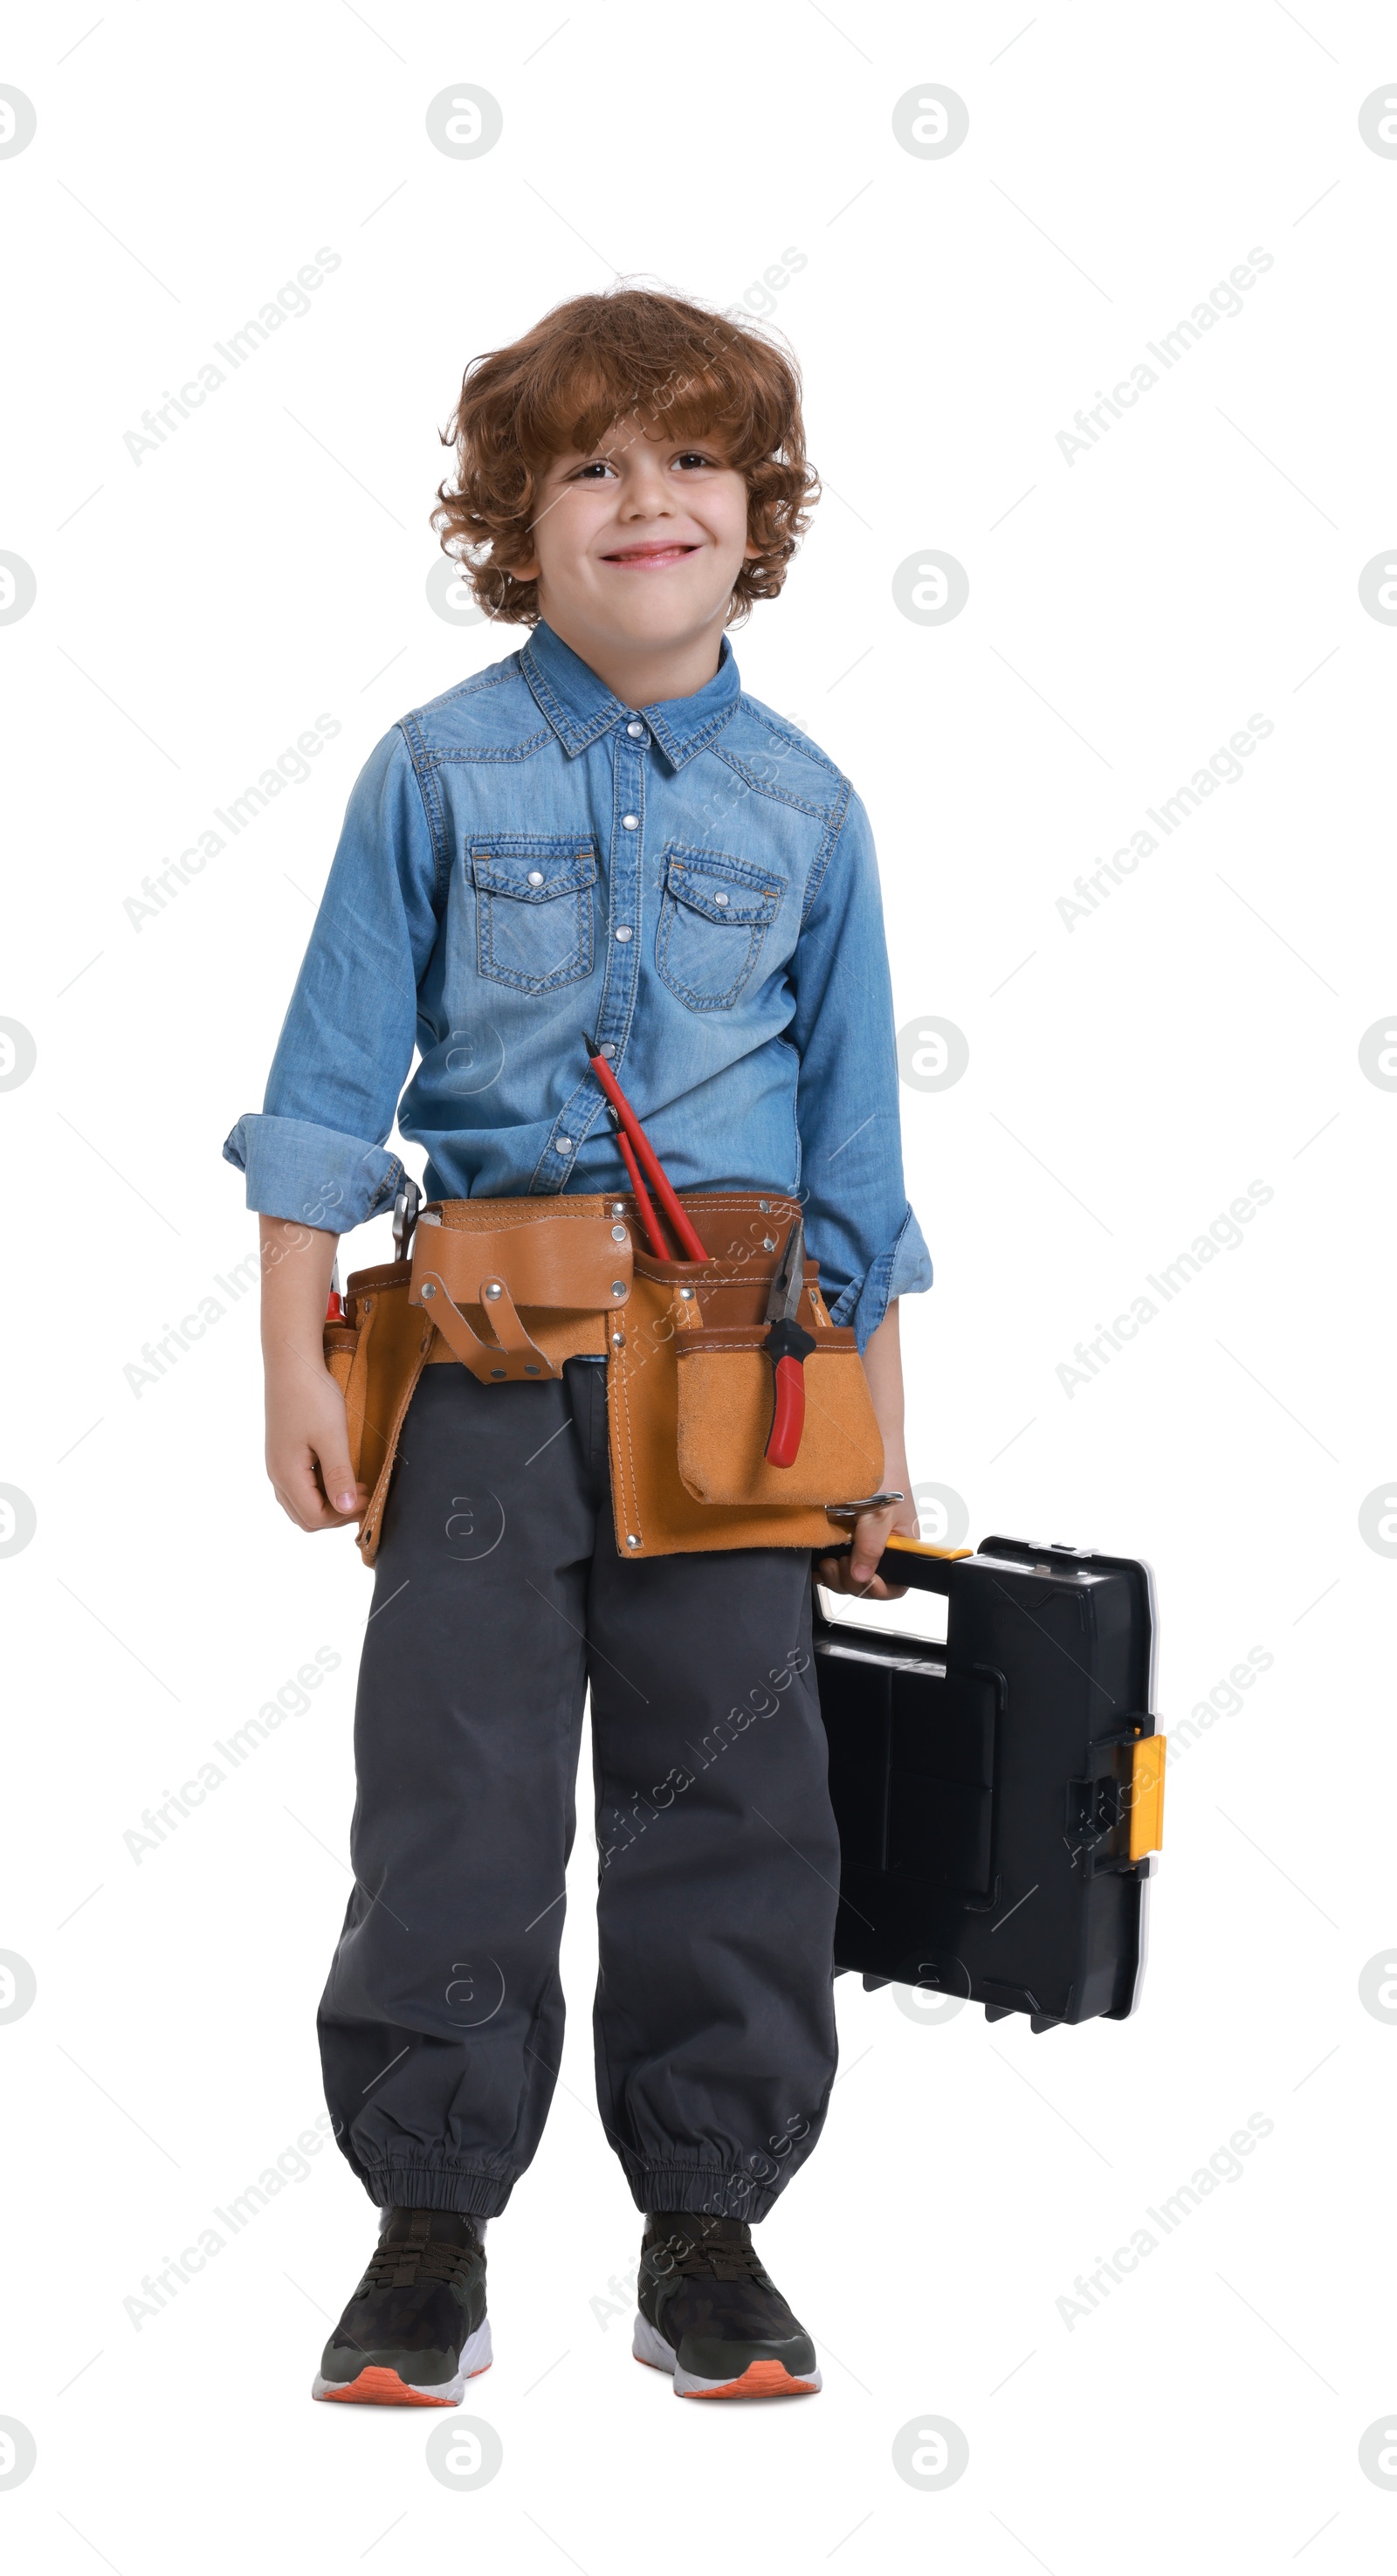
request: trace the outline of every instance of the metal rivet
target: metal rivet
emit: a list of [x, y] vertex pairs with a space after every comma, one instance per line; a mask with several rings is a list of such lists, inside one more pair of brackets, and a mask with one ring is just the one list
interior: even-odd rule
[[625, 1281], [617, 1280], [612, 1282], [612, 1293], [614, 1297], [624, 1297], [626, 1293], [626, 1286]]
[[624, 1347], [626, 1338], [623, 1331], [614, 1331], [611, 1337], [612, 1345], [617, 1348]]
[[363, 1299], [363, 1310], [366, 1315], [372, 1311], [374, 1302], [372, 1298]]
[[484, 1292], [486, 1298], [490, 1300], [498, 1299], [502, 1292], [501, 1284], [492, 1280], [486, 1284]]
[[627, 1534], [627, 1543], [628, 1547], [635, 1548], [641, 1546], [641, 1540], [639, 1536], [635, 1534]]
[[[624, 1243], [628, 1239], [626, 1226], [618, 1224], [612, 1227], [611, 1232], [613, 1241]], [[617, 1215], [621, 1214], [620, 1208], [615, 1208], [612, 1212]]]
[[620, 1217], [625, 1213], [624, 1202], [613, 1202], [610, 1209], [610, 1213], [614, 1216]]
[[524, 1374], [536, 1377], [541, 1373], [537, 1365], [526, 1363]]
[[539, 886], [543, 884], [544, 879], [542, 871], [534, 870], [529, 872], [527, 881], [530, 886]]
[[436, 1290], [434, 1284], [429, 1281], [422, 1284], [421, 1294], [424, 1300], [434, 1297]]
[[767, 1235], [763, 1240], [763, 1248], [768, 1251], [773, 1250], [777, 1248], [775, 1239]]
[[771, 1204], [769, 1200], [765, 1199], [759, 1199], [759, 1210], [763, 1213], [769, 1213]]
[[681, 1298], [685, 1300], [691, 1300], [695, 1294], [694, 1289], [690, 1286], [682, 1286], [680, 1290]]
[[492, 1379], [505, 1379], [507, 1372], [503, 1369], [498, 1369], [492, 1368], [490, 1372]]

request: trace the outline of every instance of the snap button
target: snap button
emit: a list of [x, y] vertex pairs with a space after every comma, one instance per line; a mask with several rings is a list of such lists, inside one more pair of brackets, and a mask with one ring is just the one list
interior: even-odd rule
[[616, 927], [615, 938], [620, 942], [629, 941], [633, 935], [631, 927], [623, 924]]
[[555, 1151], [562, 1155], [568, 1155], [572, 1149], [572, 1139], [565, 1137], [561, 1137], [556, 1140]]
[[612, 1293], [614, 1297], [624, 1297], [626, 1292], [624, 1281], [618, 1280], [612, 1282]]
[[622, 825], [624, 829], [633, 831], [639, 828], [639, 818], [633, 814], [627, 814], [622, 817]]
[[714, 897], [715, 904], [719, 906], [726, 906], [729, 901], [729, 897], [726, 892], [718, 891]]
[[[627, 1239], [627, 1228], [621, 1224], [614, 1224], [611, 1230], [612, 1240], [623, 1244]], [[613, 1213], [618, 1212], [613, 1209]]]
[[633, 720], [627, 724], [626, 732], [631, 738], [639, 740], [644, 739], [645, 729], [640, 722]]
[[434, 1297], [436, 1292], [434, 1284], [428, 1281], [423, 1283], [421, 1294], [424, 1299], [430, 1299]]
[[542, 872], [538, 870], [531, 870], [528, 875], [527, 881], [530, 886], [536, 887], [542, 884], [544, 880]]

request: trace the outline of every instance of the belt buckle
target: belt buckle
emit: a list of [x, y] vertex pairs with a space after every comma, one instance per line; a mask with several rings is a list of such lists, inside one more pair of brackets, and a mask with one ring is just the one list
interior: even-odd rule
[[422, 1192], [418, 1182], [406, 1175], [394, 1201], [392, 1227], [395, 1261], [401, 1263], [410, 1260], [412, 1241], [422, 1201]]

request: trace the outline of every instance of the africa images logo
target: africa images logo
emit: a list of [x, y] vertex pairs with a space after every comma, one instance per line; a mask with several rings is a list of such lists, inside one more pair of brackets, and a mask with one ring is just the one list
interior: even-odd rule
[[258, 352], [287, 319], [302, 319], [312, 310], [310, 297], [341, 264], [341, 254], [323, 245], [257, 312], [213, 347], [222, 365], [206, 359], [177, 391], [166, 388], [162, 405], [145, 410], [139, 428], [125, 430], [122, 439], [134, 466], [140, 469], [147, 454], [154, 454], [228, 378]]
[[1220, 318], [1235, 319], [1244, 311], [1242, 297], [1275, 262], [1272, 254], [1258, 246], [1201, 300], [1156, 341], [1146, 342], [1147, 351], [1158, 362], [1157, 369], [1142, 359], [1108, 393], [1099, 387], [1094, 408], [1079, 408], [1072, 428], [1056, 432], [1056, 442], [1068, 468], [1074, 467], [1078, 455], [1088, 453], [1113, 424], [1161, 381], [1161, 376], [1185, 358]]
[[1128, 876], [1199, 810], [1202, 802], [1222, 785], [1233, 786], [1245, 777], [1243, 763], [1275, 730], [1271, 718], [1258, 711], [1186, 781], [1144, 813], [1160, 837], [1142, 826], [1131, 832], [1128, 842], [1076, 877], [1072, 894], [1057, 897], [1055, 908], [1067, 934], [1072, 935]]

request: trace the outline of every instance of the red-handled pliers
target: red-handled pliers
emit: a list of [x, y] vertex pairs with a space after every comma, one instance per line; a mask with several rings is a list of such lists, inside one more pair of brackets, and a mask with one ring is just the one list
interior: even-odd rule
[[767, 1462], [781, 1469], [793, 1465], [799, 1449], [804, 1425], [803, 1361], [817, 1347], [815, 1338], [796, 1319], [804, 1288], [804, 1254], [803, 1219], [795, 1218], [768, 1295], [765, 1314], [768, 1325], [765, 1347], [774, 1367], [774, 1403], [772, 1423], [764, 1454]]

